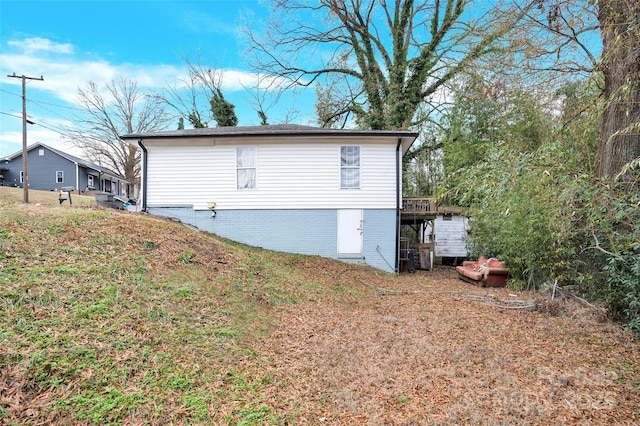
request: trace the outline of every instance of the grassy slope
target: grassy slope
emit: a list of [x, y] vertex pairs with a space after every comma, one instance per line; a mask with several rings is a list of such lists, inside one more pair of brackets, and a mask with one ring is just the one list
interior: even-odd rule
[[175, 422], [244, 422], [251, 424], [283, 422], [287, 415], [272, 414], [256, 392], [269, 384], [270, 379], [262, 370], [260, 356], [252, 350], [252, 343], [266, 331], [278, 306], [329, 291], [295, 274], [296, 263], [307, 261], [299, 256], [269, 253], [223, 241], [165, 220], [115, 211], [51, 206], [40, 207], [16, 205], [8, 195], [0, 197], [0, 330], [0, 388], [7, 387], [0, 406], [0, 418], [21, 423], [29, 421], [119, 423], [127, 418], [141, 418], [160, 425]]
[[[0, 192], [0, 424], [358, 424], [555, 424], [559, 423], [632, 424], [640, 419], [640, 344], [618, 327], [566, 306], [551, 305], [539, 312], [502, 311], [475, 302], [487, 299], [487, 293], [453, 278], [448, 270], [397, 277], [321, 258], [276, 253], [232, 243], [159, 218], [104, 209], [58, 206], [56, 198], [40, 207], [20, 204], [21, 192]], [[529, 298], [533, 295], [506, 289], [494, 291], [501, 297]], [[392, 289], [384, 297], [373, 286]]]
[[[34, 204], [39, 203], [43, 205], [60, 205], [59, 200], [59, 192], [52, 191], [28, 190], [30, 204]], [[23, 188], [4, 187], [0, 186], [0, 198], [8, 202], [9, 200], [14, 201], [23, 201]], [[96, 202], [95, 197], [91, 196], [79, 195], [76, 192], [71, 194], [73, 205], [76, 206], [96, 206]], [[69, 206], [69, 202], [65, 200], [63, 206]]]

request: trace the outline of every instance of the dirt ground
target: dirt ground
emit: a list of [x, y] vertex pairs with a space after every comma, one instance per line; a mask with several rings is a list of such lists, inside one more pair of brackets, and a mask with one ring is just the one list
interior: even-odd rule
[[440, 267], [433, 271], [403, 275], [390, 283], [388, 277], [376, 283], [372, 274], [363, 275], [346, 267], [342, 272], [323, 271], [329, 281], [334, 273], [334, 286], [358, 286], [366, 296], [339, 301], [315, 300], [293, 307], [282, 315], [260, 352], [269, 355], [278, 384], [270, 396], [271, 403], [286, 411], [298, 413], [296, 424], [357, 424], [378, 425], [451, 424], [637, 424], [640, 420], [640, 345], [634, 335], [611, 323], [597, 310], [574, 301], [552, 301], [537, 294], [506, 289], [482, 289], [458, 280], [452, 267]]

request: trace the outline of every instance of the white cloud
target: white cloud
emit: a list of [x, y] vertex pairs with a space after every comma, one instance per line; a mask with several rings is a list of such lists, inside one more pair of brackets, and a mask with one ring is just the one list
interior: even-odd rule
[[[52, 130], [38, 126], [28, 126], [27, 133], [27, 145], [31, 145], [35, 143], [43, 143], [53, 148], [56, 148], [73, 155], [83, 157], [82, 151], [66, 142], [61, 138], [60, 134]], [[22, 130], [3, 132], [0, 141], [0, 157], [6, 157], [22, 150]]]
[[[89, 81], [93, 81], [100, 86], [120, 77], [136, 80], [141, 87], [152, 88], [161, 87], [165, 82], [179, 74], [181, 70], [177, 67], [167, 65], [151, 66], [144, 66], [132, 64], [112, 64], [104, 60], [75, 60], [67, 57], [59, 58], [42, 58], [34, 56], [15, 54], [0, 54], [1, 71], [5, 76], [15, 72], [8, 69], [9, 66], [23, 71], [24, 75], [37, 76], [43, 76], [44, 82], [35, 88], [49, 92], [58, 98], [68, 102], [74, 102], [79, 87], [84, 87]], [[20, 85], [20, 79], [6, 79], [7, 84]]]
[[241, 91], [246, 88], [249, 89], [258, 87], [262, 90], [271, 91], [276, 89], [285, 83], [284, 78], [265, 76], [255, 73], [238, 70], [225, 69], [220, 71], [222, 74], [222, 89], [229, 91]]
[[26, 54], [31, 54], [37, 52], [49, 52], [63, 54], [72, 54], [74, 50], [72, 45], [68, 43], [57, 43], [45, 38], [35, 37], [33, 38], [27, 38], [23, 40], [12, 40], [7, 43], [10, 47], [16, 48], [22, 51]]
[[[3, 77], [18, 71], [27, 76], [43, 76], [44, 80], [43, 84], [33, 85], [34, 89], [47, 91], [59, 99], [73, 103], [79, 87], [83, 87], [91, 80], [99, 86], [121, 77], [135, 80], [140, 88], [159, 89], [173, 83], [182, 76], [186, 76], [186, 66], [165, 64], [141, 64], [127, 63], [115, 64], [101, 58], [83, 58], [73, 53], [74, 49], [72, 45], [55, 43], [43, 38], [32, 38], [23, 40], [9, 41], [8, 45], [12, 47], [12, 53], [0, 53], [0, 76], [5, 84], [20, 85], [20, 80]], [[227, 92], [244, 91], [246, 87], [253, 87], [257, 86], [274, 88], [274, 81], [261, 79], [258, 74], [235, 69], [222, 69], [222, 89]], [[51, 53], [45, 56], [33, 53], [39, 50], [46, 50]]]
[[[102, 89], [106, 83], [122, 77], [136, 81], [140, 90], [159, 90], [186, 80], [187, 68], [185, 63], [166, 64], [113, 63], [89, 53], [81, 53], [71, 44], [58, 43], [44, 38], [28, 38], [20, 40], [10, 40], [0, 47], [0, 80], [2, 84], [0, 126], [0, 154], [9, 155], [22, 147], [21, 123], [20, 116], [22, 108], [20, 98], [21, 79], [6, 77], [14, 73], [38, 78], [43, 75], [44, 81], [28, 81], [28, 97], [33, 103], [28, 105], [29, 113], [50, 123], [61, 117], [70, 117], [74, 114], [65, 108], [74, 108], [79, 87], [85, 87], [89, 81], [94, 81]], [[274, 92], [284, 81], [237, 69], [219, 69], [222, 76], [222, 90], [227, 98], [239, 106], [238, 116], [245, 114], [247, 118], [241, 119], [242, 124], [249, 124], [251, 117], [257, 117], [248, 105], [246, 91], [259, 87], [266, 93]], [[28, 143], [41, 142], [74, 153], [68, 146], [60, 146], [60, 134], [37, 126], [28, 126]], [[63, 127], [51, 126], [57, 130]]]

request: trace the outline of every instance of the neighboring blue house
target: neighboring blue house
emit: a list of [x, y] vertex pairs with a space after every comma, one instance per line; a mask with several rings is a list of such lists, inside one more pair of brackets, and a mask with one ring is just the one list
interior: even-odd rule
[[402, 211], [402, 158], [419, 134], [407, 131], [371, 131], [332, 129], [287, 125], [205, 128], [153, 133], [124, 135], [122, 139], [142, 150], [141, 200], [143, 210], [156, 215], [174, 217], [201, 229], [240, 242], [273, 250], [320, 256], [368, 264], [390, 272], [398, 272], [400, 262], [399, 233]]
[[[133, 196], [133, 184], [116, 173], [80, 158], [50, 147], [41, 143], [35, 143], [27, 148], [28, 154], [28, 174], [29, 188], [36, 190], [59, 190], [63, 187], [73, 187], [75, 191], [82, 192], [88, 191], [107, 192], [122, 196]], [[4, 186], [23, 187], [23, 163], [22, 150], [4, 158], [0, 158], [0, 183]]]

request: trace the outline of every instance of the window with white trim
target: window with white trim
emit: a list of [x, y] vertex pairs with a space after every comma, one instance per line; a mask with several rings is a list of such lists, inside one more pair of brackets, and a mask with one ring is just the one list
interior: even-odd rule
[[237, 182], [237, 189], [256, 189], [257, 162], [257, 148], [253, 146], [236, 147]]
[[56, 183], [63, 183], [64, 181], [64, 175], [63, 171], [56, 171]]
[[356, 189], [360, 188], [360, 146], [340, 146], [340, 189]]
[[43, 149], [39, 149], [38, 154], [40, 156], [44, 156], [45, 154], [45, 150]]
[[94, 176], [92, 175], [88, 175], [87, 187], [90, 189], [94, 189]]
[[24, 171], [21, 170], [20, 173], [20, 183], [24, 183]]

